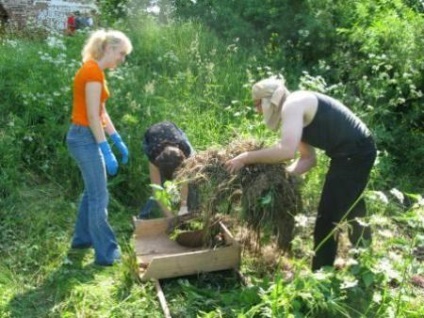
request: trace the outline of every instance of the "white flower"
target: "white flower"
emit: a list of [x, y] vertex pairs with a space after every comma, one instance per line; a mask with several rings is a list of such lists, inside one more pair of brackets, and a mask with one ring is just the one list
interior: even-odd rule
[[66, 49], [66, 47], [62, 39], [53, 36], [49, 36], [46, 40], [48, 46], [52, 48], [58, 48], [64, 50]]
[[18, 42], [14, 40], [5, 40], [4, 42], [5, 44], [10, 46], [14, 48], [16, 48], [18, 44]]
[[386, 217], [381, 215], [373, 214], [370, 218], [370, 224], [374, 225], [378, 225], [380, 226], [390, 224], [390, 220]]
[[373, 295], [372, 299], [374, 300], [372, 301], [378, 304], [380, 304], [382, 300], [382, 296], [381, 293], [377, 292], [376, 291]]
[[399, 280], [401, 276], [399, 272], [393, 268], [392, 263], [393, 261], [386, 258], [384, 258], [379, 261], [374, 269], [375, 270], [378, 272], [383, 273], [390, 279], [395, 279]]
[[347, 278], [346, 280], [341, 283], [340, 288], [343, 289], [347, 289], [352, 288], [358, 285], [358, 280], [356, 279], [351, 280], [351, 278]]
[[363, 218], [355, 218], [355, 219], [359, 225], [360, 224], [363, 227], [367, 227], [371, 224], [368, 222]]
[[153, 95], [155, 90], [155, 85], [154, 81], [150, 81], [152, 82], [148, 82], [144, 87], [144, 90], [146, 94], [151, 95]]
[[294, 217], [295, 221], [296, 228], [297, 227], [306, 227], [307, 225], [308, 219], [306, 215], [302, 214], [299, 214]]
[[389, 202], [388, 198], [387, 197], [383, 192], [379, 191], [370, 191], [370, 195], [369, 195], [372, 200], [379, 201], [385, 204], [388, 204]]
[[394, 237], [394, 233], [391, 231], [387, 229], [383, 229], [378, 231], [379, 235], [386, 238], [390, 238]]
[[394, 188], [390, 190], [390, 192], [399, 202], [403, 204], [404, 202], [404, 194], [400, 191], [395, 188]]

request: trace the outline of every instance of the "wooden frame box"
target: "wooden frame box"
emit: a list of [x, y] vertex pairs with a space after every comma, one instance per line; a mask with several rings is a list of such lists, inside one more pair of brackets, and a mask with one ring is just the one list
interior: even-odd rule
[[192, 248], [183, 246], [168, 237], [167, 231], [171, 223], [177, 221], [176, 217], [174, 218], [163, 218], [147, 220], [134, 219], [135, 231], [134, 229], [135, 251], [140, 270], [139, 275], [142, 281], [146, 281], [150, 279], [159, 279], [183, 276], [197, 274], [203, 272], [210, 272], [228, 269], [238, 269], [240, 264], [241, 252], [241, 247], [222, 222], [219, 222], [220, 229], [225, 245], [218, 247], [209, 249], [204, 247]]

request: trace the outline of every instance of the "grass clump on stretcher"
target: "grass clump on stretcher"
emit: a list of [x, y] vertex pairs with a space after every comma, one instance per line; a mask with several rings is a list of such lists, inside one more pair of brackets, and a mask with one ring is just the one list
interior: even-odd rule
[[244, 221], [256, 234], [259, 243], [261, 238], [275, 237], [278, 247], [284, 251], [289, 251], [291, 242], [293, 238], [294, 217], [301, 209], [301, 197], [297, 177], [289, 175], [286, 171], [284, 163], [276, 164], [255, 164], [244, 167], [236, 174], [229, 174], [224, 166], [225, 162], [243, 152], [257, 150], [263, 148], [263, 143], [253, 140], [234, 140], [227, 146], [223, 148], [209, 149], [187, 159], [177, 173], [176, 180], [183, 181], [189, 181], [197, 190], [199, 198], [199, 207], [203, 220], [204, 229], [208, 229], [219, 214], [235, 216]]

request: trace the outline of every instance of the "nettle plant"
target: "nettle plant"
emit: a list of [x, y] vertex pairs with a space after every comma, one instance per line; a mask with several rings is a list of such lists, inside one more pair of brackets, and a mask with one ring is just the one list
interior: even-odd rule
[[48, 174], [58, 161], [53, 154], [57, 154], [55, 150], [63, 146], [63, 136], [69, 120], [69, 116], [72, 102], [71, 91], [71, 87], [73, 75], [79, 64], [79, 61], [72, 57], [68, 57], [65, 45], [60, 36], [50, 36], [46, 39], [48, 47], [38, 50], [36, 55], [32, 57], [36, 70], [32, 70], [30, 75], [22, 88], [22, 102], [24, 106], [27, 126], [27, 131], [23, 138], [26, 151], [24, 158], [25, 162], [33, 167], [37, 167]]
[[70, 108], [72, 103], [71, 90], [73, 75], [79, 64], [78, 57], [73, 56], [74, 50], [68, 48], [62, 34], [52, 33], [35, 41], [12, 37], [3, 41], [2, 52], [2, 73], [8, 80], [7, 85], [3, 84], [5, 101], [3, 105], [3, 121], [5, 121], [5, 134], [9, 137], [1, 143], [7, 142], [21, 145], [20, 151], [15, 153], [16, 157], [10, 159], [16, 169], [18, 165], [18, 170], [32, 171], [49, 178], [61, 170], [60, 166], [67, 162], [66, 158], [62, 158], [61, 149], [65, 147], [63, 141], [66, 128], [69, 121]]

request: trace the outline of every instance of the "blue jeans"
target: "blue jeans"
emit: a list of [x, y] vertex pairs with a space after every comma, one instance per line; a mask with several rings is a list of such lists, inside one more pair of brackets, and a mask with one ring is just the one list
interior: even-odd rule
[[107, 209], [109, 197], [107, 186], [107, 178], [104, 159], [99, 149], [96, 141], [89, 127], [75, 125], [71, 125], [66, 138], [69, 151], [77, 163], [82, 175], [84, 183], [84, 189], [80, 203], [72, 243], [72, 248], [84, 248], [93, 247], [95, 251], [95, 263], [102, 265], [111, 265], [115, 260], [120, 258], [120, 251], [113, 231], [108, 222], [108, 214]]
[[153, 197], [150, 197], [146, 203], [141, 209], [138, 216], [139, 219], [148, 219], [153, 210], [159, 206], [156, 201]]

